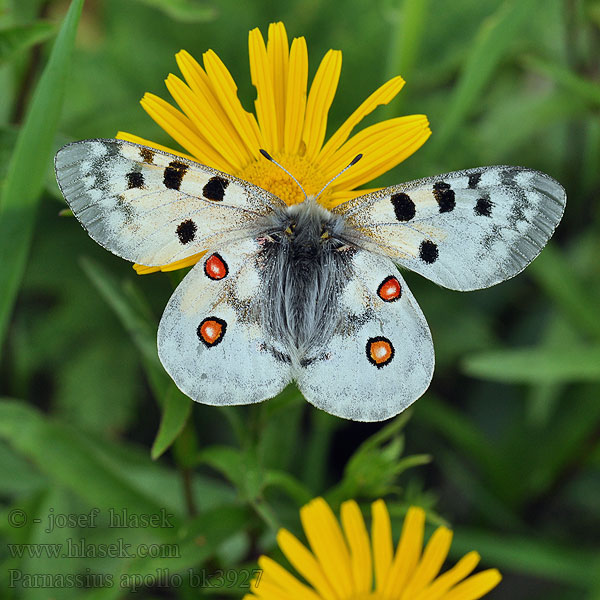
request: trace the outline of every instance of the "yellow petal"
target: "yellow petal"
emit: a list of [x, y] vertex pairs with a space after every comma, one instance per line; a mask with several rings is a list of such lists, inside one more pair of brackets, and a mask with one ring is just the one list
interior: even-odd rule
[[278, 128], [272, 74], [263, 37], [259, 29], [255, 28], [249, 33], [249, 49], [251, 80], [257, 91], [257, 97], [255, 101], [255, 107], [259, 125], [267, 147], [271, 153], [279, 150]]
[[398, 591], [404, 588], [408, 579], [413, 573], [417, 565], [422, 551], [425, 520], [425, 511], [419, 507], [410, 507], [405, 518], [399, 543], [397, 549], [384, 590], [384, 597], [392, 599], [398, 596]]
[[295, 536], [285, 529], [280, 529], [277, 535], [277, 541], [279, 546], [289, 562], [318, 592], [324, 600], [335, 600], [337, 596], [326, 578], [322, 568], [314, 556]]
[[375, 567], [375, 579], [377, 592], [381, 592], [384, 588], [390, 569], [392, 562], [393, 550], [391, 524], [389, 514], [386, 506], [383, 500], [379, 499], [372, 504], [372, 534], [373, 560]]
[[[253, 155], [248, 149], [237, 129], [226, 113], [219, 98], [215, 94], [207, 74], [194, 58], [188, 53], [182, 50], [176, 56], [177, 63], [186, 81], [196, 98], [196, 103], [201, 110], [206, 113], [206, 118], [214, 122], [218, 130], [224, 132], [231, 143], [236, 145], [237, 151], [242, 157], [242, 164], [246, 165], [253, 159]], [[212, 137], [208, 139], [212, 141]]]
[[254, 581], [250, 583], [250, 588], [254, 595], [249, 597], [253, 599], [257, 598], [265, 600], [290, 600], [290, 597], [287, 591], [283, 590], [272, 582], [263, 577], [262, 576], [258, 583]]
[[232, 165], [214, 149], [200, 133], [188, 117], [154, 94], [146, 93], [140, 103], [153, 120], [184, 148], [192, 154], [198, 162], [228, 172], [232, 172]]
[[342, 203], [353, 198], [368, 194], [368, 193], [376, 191], [382, 188], [363, 188], [365, 189], [353, 190], [338, 190], [333, 192], [328, 196], [328, 200], [326, 206], [337, 206]]
[[381, 122], [366, 128], [355, 135], [346, 142], [323, 167], [327, 179], [334, 177], [352, 161], [358, 154], [362, 154], [362, 158], [338, 178], [332, 185], [334, 190], [341, 188], [351, 189], [369, 181], [406, 159], [417, 148], [424, 143], [430, 134], [427, 118], [423, 115], [411, 115]]
[[489, 569], [470, 577], [458, 585], [445, 595], [444, 600], [476, 600], [482, 597], [499, 584], [502, 578], [500, 572], [496, 569]]
[[343, 599], [352, 596], [352, 584], [350, 555], [338, 523], [329, 505], [321, 498], [316, 498], [300, 509], [300, 516], [305, 533], [314, 554], [322, 566], [325, 575], [337, 594]]
[[220, 121], [219, 116], [214, 112], [203, 98], [195, 93], [177, 76], [170, 74], [165, 82], [170, 94], [187, 116], [202, 133], [209, 144], [238, 172], [250, 158], [245, 153], [241, 141], [233, 129], [229, 126], [229, 122]]
[[456, 565], [444, 573], [436, 579], [427, 587], [416, 595], [412, 600], [446, 600], [445, 595], [449, 589], [468, 576], [475, 568], [481, 558], [477, 552], [470, 552], [458, 561]]
[[279, 151], [283, 145], [284, 135], [284, 128], [286, 104], [286, 96], [288, 77], [289, 50], [287, 34], [283, 23], [279, 22], [270, 24], [268, 32], [267, 52], [271, 73], [271, 79], [273, 83], [273, 94], [275, 110], [276, 132], [277, 147], [273, 149]]
[[159, 271], [168, 272], [191, 266], [197, 263], [204, 254], [206, 254], [206, 250], [201, 252], [159, 267], [152, 267], [136, 264], [132, 265], [138, 275], [143, 275], [153, 273]]
[[424, 551], [423, 556], [410, 581], [406, 586], [402, 595], [401, 600], [411, 600], [417, 592], [421, 591], [426, 586], [437, 576], [447, 556], [450, 547], [453, 534], [452, 531], [445, 527], [439, 527], [432, 535]]
[[154, 142], [127, 132], [119, 131], [114, 138], [146, 146], [172, 154], [180, 156], [192, 161], [196, 161], [197, 159], [191, 155], [156, 143]]
[[289, 74], [287, 88], [285, 115], [284, 140], [284, 149], [287, 154], [298, 154], [302, 135], [306, 106], [308, 67], [307, 47], [305, 39], [301, 37], [293, 40], [291, 47], [289, 61]]
[[214, 93], [220, 100], [225, 111], [246, 145], [253, 159], [259, 159], [259, 149], [264, 147], [264, 142], [254, 115], [244, 110], [237, 95], [237, 87], [231, 75], [223, 63], [213, 51], [209, 50], [203, 56], [204, 66]]
[[368, 535], [363, 518], [357, 503], [351, 500], [341, 504], [341, 520], [346, 538], [350, 549], [354, 585], [356, 593], [365, 593], [371, 591], [372, 581], [372, 559]]
[[303, 139], [306, 149], [306, 157], [312, 160], [317, 156], [322, 146], [326, 132], [328, 112], [336, 92], [340, 74], [342, 61], [341, 51], [329, 50], [324, 57], [316, 73], [308, 96], [303, 135]]
[[348, 138], [353, 129], [362, 119], [373, 111], [377, 106], [387, 104], [397, 95], [404, 85], [404, 80], [398, 76], [393, 78], [370, 95], [352, 114], [331, 137], [327, 142], [319, 154], [318, 159], [319, 162], [326, 162], [333, 154]]
[[[271, 585], [280, 589], [289, 600], [319, 600], [318, 595], [312, 590], [302, 583], [279, 564], [266, 556], [261, 556], [258, 562], [259, 566], [263, 571], [260, 581], [254, 588], [261, 594], [264, 594], [264, 584]], [[269, 599], [272, 597], [267, 595]]]
[[138, 275], [145, 275], [161, 271], [161, 267], [151, 267], [135, 263], [133, 266], [134, 269]]

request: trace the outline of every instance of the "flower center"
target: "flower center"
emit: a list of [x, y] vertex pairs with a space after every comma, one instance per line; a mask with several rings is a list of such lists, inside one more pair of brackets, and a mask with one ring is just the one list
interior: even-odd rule
[[[288, 205], [298, 204], [304, 200], [304, 195], [294, 180], [278, 166], [266, 159], [261, 157], [258, 161], [254, 161], [242, 169], [237, 175], [241, 178], [255, 184], [279, 197]], [[310, 161], [303, 156], [280, 153], [273, 153], [273, 158], [290, 172], [300, 183], [308, 196], [317, 194], [326, 182], [323, 175], [311, 160]]]

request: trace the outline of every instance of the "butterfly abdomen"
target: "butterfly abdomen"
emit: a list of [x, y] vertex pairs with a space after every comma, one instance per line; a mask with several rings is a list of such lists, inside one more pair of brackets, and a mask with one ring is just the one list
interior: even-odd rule
[[301, 204], [293, 206], [273, 216], [261, 253], [258, 259], [264, 287], [264, 302], [261, 312], [262, 324], [271, 336], [285, 348], [290, 361], [297, 365], [305, 364], [318, 356], [320, 348], [329, 341], [340, 321], [339, 298], [350, 277], [350, 260], [352, 252], [344, 238], [345, 226], [342, 220], [322, 208], [310, 199]]

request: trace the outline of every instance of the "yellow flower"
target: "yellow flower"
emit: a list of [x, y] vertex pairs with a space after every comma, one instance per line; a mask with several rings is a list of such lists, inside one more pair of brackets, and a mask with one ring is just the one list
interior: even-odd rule
[[263, 573], [251, 583], [252, 593], [245, 596], [244, 600], [473, 600], [482, 597], [500, 582], [501, 576], [497, 569], [489, 569], [470, 576], [479, 561], [479, 555], [475, 552], [468, 553], [451, 568], [438, 576], [450, 548], [453, 532], [445, 527], [438, 527], [422, 551], [424, 533], [425, 513], [421, 508], [411, 507], [406, 516], [398, 546], [394, 555], [389, 513], [382, 499], [372, 503], [372, 526], [370, 539], [357, 503], [352, 500], [344, 502], [341, 507], [341, 529], [329, 505], [321, 498], [316, 498], [302, 508], [300, 512], [302, 524], [312, 552], [287, 530], [281, 529], [277, 536], [278, 544], [289, 562], [308, 583], [303, 583], [272, 559], [262, 555], [258, 562]]
[[[326, 209], [368, 191], [357, 188], [392, 168], [416, 151], [431, 134], [425, 115], [412, 115], [389, 119], [366, 128], [350, 137], [355, 126], [378, 106], [389, 103], [405, 84], [401, 77], [394, 77], [370, 95], [324, 144], [328, 113], [336, 91], [341, 69], [341, 51], [329, 50], [321, 62], [307, 93], [308, 61], [306, 41], [303, 37], [295, 38], [290, 47], [283, 22], [269, 25], [267, 44], [257, 28], [249, 32], [250, 77], [257, 91], [255, 103], [256, 116], [244, 109], [237, 95], [237, 86], [224, 64], [212, 50], [204, 52], [202, 66], [187, 52], [182, 50], [175, 57], [185, 81], [172, 74], [167, 77], [166, 86], [181, 110], [177, 109], [156, 95], [147, 93], [141, 101], [142, 107], [188, 154], [171, 149], [129, 133], [119, 132], [116, 137], [180, 155], [247, 180], [275, 194], [289, 204], [299, 203], [305, 198], [297, 185], [280, 169], [258, 152], [263, 149], [295, 176], [309, 195], [315, 195], [359, 153], [364, 157], [328, 187], [318, 200]], [[195, 264], [202, 254], [161, 267], [134, 266], [139, 273], [176, 269]]]

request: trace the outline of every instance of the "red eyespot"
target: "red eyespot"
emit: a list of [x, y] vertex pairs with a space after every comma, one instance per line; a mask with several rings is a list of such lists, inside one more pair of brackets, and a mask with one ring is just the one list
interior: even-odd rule
[[216, 317], [208, 317], [201, 322], [197, 329], [197, 334], [200, 340], [208, 347], [214, 346], [221, 342], [226, 331], [227, 325], [225, 321]]
[[378, 368], [380, 368], [388, 364], [393, 359], [394, 353], [394, 349], [392, 343], [387, 338], [381, 337], [375, 337], [368, 340], [366, 346], [366, 352], [369, 362]]
[[228, 275], [228, 266], [220, 255], [214, 252], [205, 262], [204, 267], [204, 271], [207, 277], [213, 280], [220, 280], [224, 278]]
[[400, 283], [397, 278], [393, 276], [388, 276], [379, 286], [377, 292], [378, 296], [383, 300], [387, 302], [391, 302], [396, 300], [400, 298], [402, 291]]

